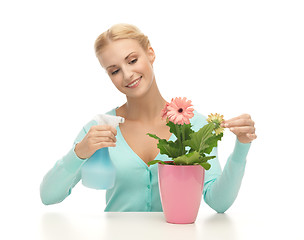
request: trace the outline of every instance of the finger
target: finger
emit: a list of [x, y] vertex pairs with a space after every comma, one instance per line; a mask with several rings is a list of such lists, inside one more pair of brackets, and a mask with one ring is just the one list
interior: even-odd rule
[[220, 125], [223, 127], [228, 127], [228, 128], [232, 127], [247, 126], [253, 126], [254, 124], [254, 122], [250, 119], [245, 119], [241, 118], [243, 119], [239, 119], [232, 121], [228, 122], [228, 123], [226, 122]]
[[239, 127], [233, 127], [229, 128], [230, 130], [231, 131], [237, 135], [241, 133], [245, 133], [254, 134], [255, 132], [255, 128], [250, 126], [243, 126]]
[[116, 141], [117, 140], [109, 137], [97, 137], [99, 138], [94, 138], [92, 141], [93, 144], [99, 144], [103, 142], [106, 143], [106, 142], [110, 142], [115, 143]]
[[232, 118], [227, 120], [224, 120], [224, 123], [228, 123], [232, 122], [236, 120], [243, 119], [251, 119], [251, 116], [248, 114], [243, 114], [237, 117]]
[[116, 137], [115, 136], [112, 132], [108, 130], [109, 131], [96, 131], [93, 133], [92, 134], [93, 137], [97, 139], [102, 138], [110, 138], [114, 141], [116, 141]]
[[235, 117], [227, 120], [222, 121], [225, 123], [229, 123], [234, 121], [240, 119], [240, 116], [237, 116], [239, 117]]
[[99, 131], [108, 131], [106, 130], [110, 131], [115, 135], [117, 135], [117, 131], [116, 128], [112, 127], [114, 126], [108, 125], [98, 125], [97, 127], [96, 125], [96, 130]]
[[96, 131], [90, 134], [92, 135], [90, 136], [94, 143], [98, 143], [104, 141], [109, 141], [116, 142], [116, 138], [112, 132], [110, 131]]
[[247, 133], [246, 136], [253, 140], [257, 138], [257, 136], [258, 135], [254, 134]]
[[116, 143], [112, 142], [102, 142], [98, 144], [96, 144], [96, 146], [98, 149], [106, 147], [115, 147], [116, 145]]

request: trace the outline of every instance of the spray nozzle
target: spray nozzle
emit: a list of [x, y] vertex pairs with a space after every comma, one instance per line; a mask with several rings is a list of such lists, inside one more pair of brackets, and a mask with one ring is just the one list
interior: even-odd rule
[[111, 125], [111, 126], [116, 128], [117, 127], [119, 123], [124, 123], [125, 119], [123, 117], [110, 115], [106, 114], [98, 114], [92, 119], [96, 121], [98, 125]]

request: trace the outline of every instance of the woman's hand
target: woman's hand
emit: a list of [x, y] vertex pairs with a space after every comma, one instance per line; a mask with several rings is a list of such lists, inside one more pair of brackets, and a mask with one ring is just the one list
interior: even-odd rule
[[89, 131], [85, 136], [82, 141], [77, 144], [76, 143], [75, 150], [74, 150], [76, 154], [79, 158], [84, 159], [91, 157], [98, 149], [106, 147], [114, 147], [117, 145], [115, 144], [116, 140], [117, 130], [113, 127], [109, 125], [96, 125], [91, 127]]
[[247, 143], [251, 142], [255, 139], [257, 138], [255, 131], [254, 122], [249, 114], [244, 114], [237, 117], [224, 121], [221, 125], [221, 127], [229, 128], [231, 132], [233, 132], [241, 143]]

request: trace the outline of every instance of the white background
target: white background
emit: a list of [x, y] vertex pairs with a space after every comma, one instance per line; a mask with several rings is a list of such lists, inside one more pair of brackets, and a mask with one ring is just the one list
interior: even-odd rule
[[[157, 82], [163, 96], [169, 101], [173, 97], [184, 96], [191, 100], [196, 110], [205, 115], [219, 111], [227, 119], [249, 112], [256, 124], [257, 139], [253, 142], [247, 160], [247, 167], [239, 195], [234, 205], [225, 213], [237, 223], [249, 221], [250, 229], [256, 231], [277, 231], [280, 237], [292, 236], [296, 239], [304, 239], [304, 235], [301, 231], [304, 199], [303, 194], [303, 126], [304, 112], [303, 108], [304, 52], [304, 1], [257, 0], [252, 1], [184, 1], [73, 1], [0, 1], [1, 42], [0, 47], [0, 92], [1, 114], [1, 201], [1, 234], [11, 234], [19, 237], [42, 238], [41, 223], [47, 212], [72, 213], [102, 213], [105, 207], [105, 192], [87, 189], [79, 183], [62, 203], [44, 207], [39, 198], [39, 186], [45, 173], [72, 147], [73, 141], [82, 127], [97, 113], [103, 113], [125, 103], [125, 97], [115, 88], [95, 57], [93, 45], [97, 36], [114, 24], [124, 22], [136, 25], [148, 36], [156, 54], [154, 68]], [[219, 148], [219, 158], [223, 167], [233, 149], [235, 136], [227, 130]], [[215, 213], [203, 202], [200, 209], [201, 216], [207, 216]], [[236, 226], [238, 232], [245, 232], [246, 228]]]

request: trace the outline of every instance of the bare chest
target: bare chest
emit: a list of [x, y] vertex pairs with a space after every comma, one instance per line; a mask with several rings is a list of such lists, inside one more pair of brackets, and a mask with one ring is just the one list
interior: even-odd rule
[[158, 140], [155, 139], [147, 135], [147, 133], [155, 134], [162, 139], [168, 140], [172, 134], [169, 130], [169, 127], [165, 125], [156, 127], [145, 127], [138, 124], [125, 122], [124, 124], [120, 124], [120, 130], [125, 140], [131, 149], [146, 163], [155, 159], [155, 157], [159, 154], [159, 150], [157, 147]]

